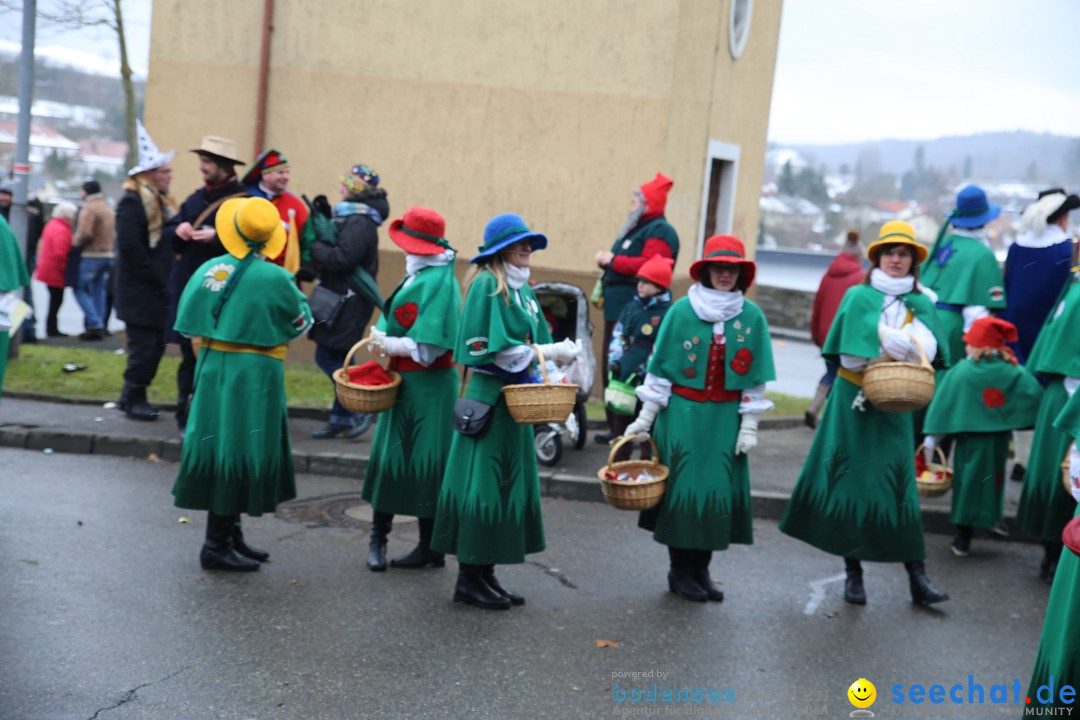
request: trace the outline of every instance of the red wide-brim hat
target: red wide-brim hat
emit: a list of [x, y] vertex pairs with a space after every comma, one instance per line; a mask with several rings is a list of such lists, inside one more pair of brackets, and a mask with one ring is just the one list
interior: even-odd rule
[[445, 220], [440, 214], [428, 208], [413, 206], [408, 209], [403, 218], [395, 220], [391, 223], [388, 232], [392, 241], [406, 252], [415, 255], [437, 255], [451, 248], [443, 236], [445, 232]]
[[727, 235], [717, 235], [709, 238], [706, 242], [702, 258], [694, 262], [690, 268], [690, 276], [694, 281], [698, 281], [700, 273], [707, 264], [714, 263], [737, 264], [742, 266], [739, 285], [745, 290], [751, 286], [756, 274], [756, 265], [753, 261], [746, 258], [744, 245], [739, 238]]

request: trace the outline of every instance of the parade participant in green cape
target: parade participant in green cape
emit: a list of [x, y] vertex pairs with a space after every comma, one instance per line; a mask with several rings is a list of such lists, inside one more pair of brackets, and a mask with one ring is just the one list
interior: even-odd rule
[[640, 513], [638, 526], [652, 532], [654, 540], [669, 547], [668, 590], [685, 599], [695, 601], [723, 601], [723, 594], [710, 578], [709, 565], [714, 551], [727, 549], [729, 545], [753, 543], [748, 454], [756, 445], [759, 415], [774, 407], [764, 396], [765, 383], [775, 379], [768, 326], [761, 308], [743, 296], [756, 275], [756, 264], [747, 258], [741, 239], [720, 234], [706, 240], [703, 257], [692, 264], [689, 274], [694, 281], [687, 297], [676, 302], [664, 318], [644, 383], [636, 390], [643, 408], [624, 433], [644, 441], [653, 428], [660, 459], [669, 469], [666, 491], [658, 506]]
[[[29, 284], [30, 280], [23, 257], [13, 231], [5, 218], [0, 217], [0, 297], [6, 294], [20, 289]], [[10, 340], [10, 327], [3, 323], [0, 327], [0, 387], [2, 385], [7, 363]]]
[[581, 352], [580, 340], [553, 343], [539, 304], [529, 285], [531, 254], [548, 246], [545, 235], [531, 231], [519, 216], [505, 213], [490, 220], [485, 229], [483, 243], [466, 280], [466, 299], [454, 350], [454, 360], [472, 369], [464, 397], [491, 406], [487, 431], [478, 435], [454, 434], [439, 497], [431, 546], [434, 551], [457, 555], [460, 567], [453, 600], [487, 609], [504, 609], [524, 603], [524, 598], [503, 588], [494, 575], [494, 565], [523, 563], [526, 555], [545, 549], [533, 427], [513, 421], [501, 392], [503, 385], [540, 381], [533, 344], [538, 344], [545, 359], [568, 362]]
[[954, 555], [965, 558], [969, 553], [974, 527], [994, 528], [1004, 520], [1005, 467], [1008, 455], [1011, 431], [1033, 427], [1043, 390], [1032, 374], [1019, 365], [1012, 351], [1006, 344], [1017, 342], [1018, 334], [1014, 325], [998, 318], [985, 317], [976, 320], [964, 336], [966, 358], [954, 365], [937, 386], [925, 420], [927, 454], [933, 451], [937, 435], [954, 435], [952, 500], [951, 519], [959, 532], [950, 547]]
[[1075, 512], [1075, 502], [1060, 484], [1060, 463], [1069, 446], [1070, 437], [1055, 427], [1054, 421], [1065, 405], [1067, 397], [1065, 377], [1080, 377], [1080, 334], [1076, 330], [1080, 325], [1080, 273], [1074, 268], [1073, 274], [1042, 328], [1027, 360], [1026, 367], [1047, 383], [1036, 421], [1016, 519], [1017, 530], [1040, 539], [1045, 550], [1040, 569], [1040, 577], [1052, 583], [1062, 548], [1061, 531]]
[[956, 208], [950, 215], [922, 270], [922, 282], [937, 294], [936, 309], [948, 343], [949, 358], [958, 363], [965, 356], [962, 336], [976, 319], [990, 315], [990, 310], [1002, 310], [1006, 305], [1003, 277], [986, 235], [985, 226], [1000, 215], [1000, 206], [989, 202], [984, 191], [977, 186], [969, 185], [958, 191]]
[[915, 480], [913, 420], [910, 413], [886, 413], [874, 408], [861, 391], [862, 375], [870, 361], [881, 356], [914, 363], [921, 359], [916, 340], [931, 360], [940, 353], [948, 361], [948, 346], [931, 301], [917, 289], [919, 266], [927, 259], [927, 249], [916, 241], [913, 229], [906, 222], [887, 222], [867, 252], [872, 267], [864, 283], [847, 290], [822, 350], [824, 356], [840, 363], [838, 377], [780, 525], [781, 531], [834, 555], [844, 557], [847, 570], [844, 599], [852, 604], [866, 604], [861, 561], [903, 562], [909, 574], [912, 601], [925, 606], [947, 600], [948, 595], [932, 585], [925, 573], [924, 533]]
[[419, 520], [420, 543], [411, 553], [390, 562], [396, 568], [442, 567], [445, 563], [443, 554], [429, 549], [437, 502], [453, 431], [447, 420], [452, 414], [458, 385], [452, 357], [461, 307], [461, 294], [454, 272], [455, 252], [444, 237], [446, 223], [441, 215], [425, 207], [411, 207], [402, 219], [395, 220], [388, 229], [391, 240], [406, 252], [406, 276], [387, 300], [382, 315], [371, 331], [371, 348], [391, 357], [390, 367], [403, 375], [394, 406], [379, 416], [364, 480], [363, 497], [374, 509], [367, 564], [371, 571], [385, 571], [387, 538], [395, 514], [415, 516]]
[[[1064, 704], [1062, 696], [1056, 692], [1047, 704], [1035, 693], [1039, 687], [1057, 682], [1055, 689], [1065, 684], [1077, 685], [1080, 678], [1080, 644], [1077, 640], [1080, 635], [1080, 555], [1080, 529], [1075, 521], [1068, 524], [1066, 532], [1071, 534], [1064, 538], [1070, 549], [1062, 554], [1054, 579], [1046, 611], [1042, 634], [1031, 681], [1028, 686], [1028, 694], [1034, 705], [1051, 705], [1055, 707], [1072, 707], [1072, 703]], [[1069, 454], [1069, 470], [1071, 493], [1074, 502], [1080, 502], [1080, 454], [1074, 442], [1080, 437], [1080, 393], [1074, 392], [1080, 383], [1079, 377], [1071, 377], [1065, 380], [1071, 396], [1053, 424], [1072, 442]]]
[[199, 347], [194, 392], [178, 476], [173, 488], [176, 507], [208, 511], [206, 539], [199, 558], [203, 568], [233, 571], [256, 571], [269, 554], [246, 544], [240, 528], [240, 513], [257, 517], [296, 496], [293, 462], [290, 448], [283, 365], [288, 342], [304, 332], [312, 322], [307, 302], [287, 271], [262, 259], [280, 254], [287, 237], [274, 205], [261, 198], [228, 199], [219, 209], [215, 221], [217, 235], [229, 254], [210, 259], [195, 271], [182, 293], [175, 328]]

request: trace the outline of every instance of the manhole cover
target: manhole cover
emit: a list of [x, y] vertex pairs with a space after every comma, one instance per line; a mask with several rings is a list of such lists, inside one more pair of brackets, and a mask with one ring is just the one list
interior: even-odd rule
[[[290, 521], [307, 523], [311, 527], [343, 527], [369, 530], [372, 519], [373, 509], [357, 492], [336, 494], [295, 500], [279, 505], [275, 514], [279, 518]], [[415, 521], [415, 518], [407, 516], [395, 516], [394, 526]]]

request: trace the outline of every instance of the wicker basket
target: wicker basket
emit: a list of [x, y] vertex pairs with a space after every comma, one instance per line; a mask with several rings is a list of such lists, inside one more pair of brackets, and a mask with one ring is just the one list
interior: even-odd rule
[[894, 361], [886, 361], [876, 362], [867, 367], [863, 375], [863, 392], [875, 408], [883, 412], [897, 413], [914, 411], [926, 407], [933, 396], [935, 385], [935, 373], [920, 343], [913, 337], [912, 339], [919, 351], [921, 360], [919, 364]]
[[335, 371], [332, 376], [335, 383], [337, 399], [347, 409], [354, 412], [371, 413], [378, 413], [386, 410], [393, 406], [396, 400], [398, 388], [402, 379], [400, 373], [392, 370], [387, 370], [392, 382], [387, 385], [375, 386], [357, 385], [349, 382], [348, 374], [354, 354], [366, 344], [370, 342], [370, 338], [364, 338], [355, 344], [346, 356], [343, 367]]
[[[618, 509], [627, 510], [642, 510], [654, 507], [659, 503], [665, 490], [665, 482], [668, 475], [668, 468], [656, 461], [658, 454], [657, 446], [650, 436], [649, 441], [653, 459], [614, 461], [616, 453], [624, 444], [633, 440], [634, 436], [623, 436], [614, 443], [609, 455], [608, 464], [599, 470], [597, 474], [602, 483], [602, 491], [607, 502]], [[655, 478], [651, 482], [642, 483], [620, 481], [607, 478], [608, 474], [617, 474], [625, 472], [635, 475], [646, 472]]]
[[[953, 470], [948, 467], [946, 457], [940, 447], [934, 447], [935, 455], [939, 462], [927, 463], [927, 469], [916, 478], [917, 490], [919, 495], [923, 497], [936, 497], [946, 494], [952, 487]], [[916, 451], [916, 454], [922, 453], [925, 446], [920, 444]]]
[[508, 409], [515, 422], [522, 424], [537, 424], [553, 422], [561, 423], [567, 420], [575, 405], [578, 385], [566, 383], [550, 383], [543, 355], [538, 346], [532, 345], [536, 353], [543, 378], [543, 383], [516, 384], [503, 386], [502, 391]]

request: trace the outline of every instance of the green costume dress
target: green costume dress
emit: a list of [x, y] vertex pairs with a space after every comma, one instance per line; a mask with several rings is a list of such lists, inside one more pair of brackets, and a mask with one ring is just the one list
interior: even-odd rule
[[921, 267], [921, 282], [938, 294], [936, 306], [941, 326], [948, 341], [948, 352], [954, 363], [964, 358], [963, 325], [962, 309], [967, 306], [983, 306], [992, 310], [1002, 310], [1006, 304], [1002, 273], [993, 252], [977, 238], [955, 233], [944, 237], [935, 245], [932, 255]]
[[[831, 554], [868, 561], [891, 562], [922, 560], [925, 556], [924, 533], [915, 480], [913, 420], [910, 413], [884, 413], [861, 396], [860, 377], [844, 372], [838, 375], [795, 488], [780, 523], [781, 531]], [[886, 296], [869, 285], [858, 285], [847, 290], [821, 353], [837, 363], [841, 354], [867, 358], [879, 356], [878, 324]], [[947, 344], [931, 301], [925, 295], [912, 292], [899, 296], [909, 312], [926, 326], [938, 342], [938, 354], [948, 358]]]
[[[1062, 554], [1055, 576], [1048, 603], [1039, 647], [1031, 680], [1027, 691], [1033, 705], [1037, 703], [1036, 692], [1039, 687], [1050, 683], [1050, 678], [1054, 677], [1054, 699], [1048, 706], [1057, 707], [1074, 707], [1075, 703], [1068, 705], [1061, 704], [1058, 692], [1063, 684], [1080, 685], [1080, 557], [1067, 548]], [[1080, 437], [1080, 392], [1075, 392], [1056, 421], [1055, 426], [1071, 440]]]
[[[15, 236], [8, 223], [4, 218], [0, 216], [0, 293], [12, 292], [28, 285], [30, 281], [22, 254]], [[10, 333], [3, 329], [0, 333], [0, 387], [2, 387], [6, 367], [10, 341]]]
[[218, 301], [241, 261], [228, 254], [207, 261], [192, 275], [179, 301], [175, 330], [187, 336], [205, 339], [196, 366], [194, 399], [191, 405], [178, 476], [173, 488], [176, 506], [228, 516], [244, 513], [255, 517], [274, 510], [277, 504], [296, 497], [293, 463], [289, 439], [283, 366], [285, 343], [305, 332], [312, 321], [307, 301], [288, 272], [274, 264], [257, 260], [249, 264], [215, 320]]
[[1002, 522], [1004, 515], [1004, 476], [1011, 430], [1028, 429], [1034, 424], [1043, 392], [1038, 382], [1030, 372], [1002, 357], [988, 356], [978, 361], [968, 358], [959, 362], [942, 377], [927, 412], [924, 431], [933, 435], [954, 435], [952, 500], [951, 521], [958, 526], [992, 527]]
[[[510, 415], [500, 389], [509, 382], [486, 372], [471, 372], [465, 397], [494, 405], [491, 426], [482, 437], [468, 437], [454, 432], [438, 502], [431, 546], [432, 550], [456, 555], [460, 563], [478, 565], [523, 563], [526, 554], [541, 552], [546, 546], [541, 515], [540, 492], [532, 425], [516, 423]], [[528, 343], [551, 343], [551, 337], [538, 302], [529, 285], [510, 291], [509, 305], [502, 293], [496, 293], [497, 281], [492, 271], [481, 270], [469, 288], [454, 350], [454, 361], [473, 368], [493, 364], [497, 353]]]
[[674, 303], [662, 322], [648, 370], [649, 374], [670, 381], [674, 386], [666, 408], [658, 413], [653, 431], [660, 461], [670, 469], [661, 503], [639, 514], [639, 527], [651, 531], [655, 541], [675, 548], [712, 551], [725, 549], [731, 544], [753, 544], [748, 455], [734, 453], [741, 420], [740, 402], [745, 391], [775, 379], [769, 332], [764, 314], [755, 303], [744, 299], [742, 311], [724, 323], [724, 343], [715, 341], [712, 323], [699, 319], [688, 297]]
[[[663, 240], [670, 248], [672, 257], [677, 259], [679, 250], [679, 240], [676, 232], [664, 216], [664, 214], [642, 222], [623, 237], [615, 239], [610, 252], [617, 256], [640, 257], [645, 249], [646, 242], [651, 239]], [[636, 296], [636, 277], [623, 275], [610, 267], [603, 272], [603, 293], [605, 322], [617, 322], [622, 309]]]
[[426, 367], [408, 357], [391, 358], [391, 368], [401, 373], [402, 379], [394, 406], [379, 416], [374, 436], [371, 454], [366, 470], [362, 495], [378, 512], [433, 519], [453, 433], [450, 421], [458, 384], [452, 358], [461, 307], [460, 289], [454, 274], [454, 262], [445, 265], [427, 267], [404, 279], [387, 301], [386, 310], [376, 325], [390, 337], [409, 337], [417, 343], [445, 349], [445, 353]]
[[1080, 295], [1080, 279], [1074, 276], [1064, 290], [1061, 300], [1046, 320], [1027, 361], [1026, 368], [1049, 381], [1038, 412], [1017, 515], [1017, 526], [1020, 531], [1037, 537], [1044, 542], [1059, 543], [1062, 530], [1074, 513], [1077, 504], [1060, 483], [1060, 464], [1069, 447], [1070, 437], [1055, 427], [1054, 422], [1066, 403], [1067, 395], [1063, 385], [1063, 377], [1080, 377]]

